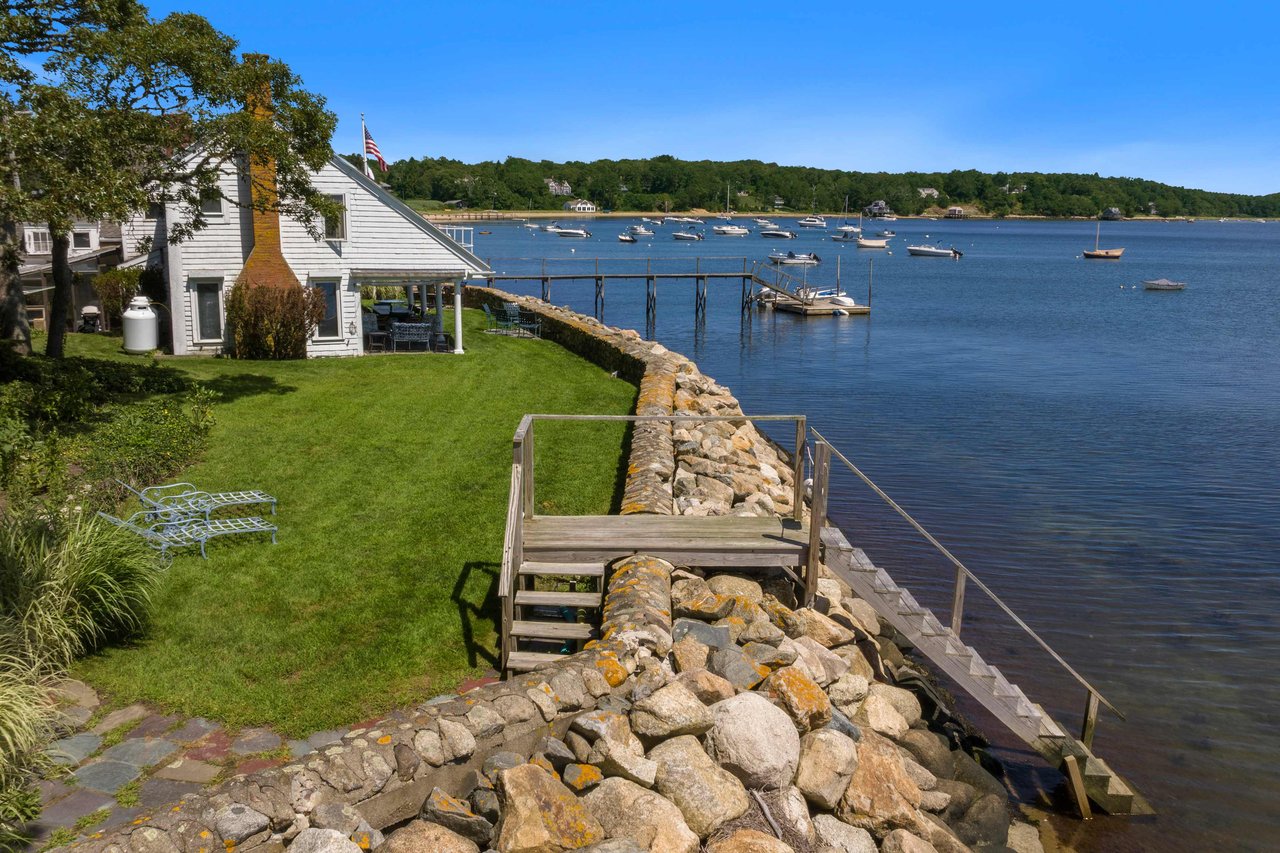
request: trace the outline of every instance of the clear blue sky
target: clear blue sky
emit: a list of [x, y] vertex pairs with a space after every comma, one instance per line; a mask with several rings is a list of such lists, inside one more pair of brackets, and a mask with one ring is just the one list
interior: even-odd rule
[[331, 3], [321, 0], [152, 2], [156, 15], [180, 8], [204, 14], [248, 50], [266, 52], [289, 63], [340, 117], [335, 149], [356, 151], [361, 111], [387, 159], [443, 155], [469, 161], [517, 156], [551, 160], [642, 157], [666, 153], [689, 159], [758, 159], [787, 164], [874, 171], [978, 169], [1092, 172], [1148, 178], [1179, 185], [1246, 193], [1280, 192], [1280, 90], [1275, 64], [1280, 38], [1280, 7], [1259, 3], [1131, 3], [797, 2], [614, 0], [588, 3], [520, 2]]

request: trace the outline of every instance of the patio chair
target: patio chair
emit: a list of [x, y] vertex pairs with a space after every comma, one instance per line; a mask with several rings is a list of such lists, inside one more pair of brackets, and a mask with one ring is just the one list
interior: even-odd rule
[[269, 504], [272, 516], [276, 514], [277, 498], [258, 490], [247, 490], [211, 493], [199, 490], [192, 484], [184, 482], [144, 488], [140, 491], [117, 479], [119, 484], [138, 497], [154, 520], [159, 521], [168, 520], [175, 513], [182, 515], [202, 515], [208, 520], [213, 512], [224, 507]]
[[414, 343], [421, 343], [427, 351], [431, 349], [433, 333], [432, 325], [428, 323], [405, 323], [397, 322], [392, 324], [391, 336], [393, 352], [398, 352], [402, 343], [412, 350]]
[[512, 325], [505, 309], [500, 313], [491, 310], [487, 303], [482, 303], [482, 308], [486, 317], [487, 325], [487, 330], [502, 334], [506, 334], [512, 329]]
[[378, 315], [370, 313], [363, 313], [362, 318], [363, 334], [368, 343], [368, 352], [385, 352], [388, 334], [379, 327]]
[[116, 526], [141, 536], [149, 546], [159, 551], [166, 557], [171, 557], [170, 550], [199, 545], [202, 557], [207, 560], [206, 541], [219, 536], [246, 533], [270, 533], [272, 544], [276, 544], [277, 526], [259, 517], [220, 519], [202, 519], [195, 516], [180, 517], [176, 520], [154, 522], [150, 511], [142, 511], [122, 520], [103, 512], [96, 514]]
[[503, 312], [506, 323], [506, 327], [518, 333], [521, 328], [521, 310], [518, 304], [508, 302], [503, 304]]
[[518, 328], [520, 331], [528, 333], [531, 337], [540, 338], [541, 326], [541, 316], [535, 312], [521, 309], [518, 313]]

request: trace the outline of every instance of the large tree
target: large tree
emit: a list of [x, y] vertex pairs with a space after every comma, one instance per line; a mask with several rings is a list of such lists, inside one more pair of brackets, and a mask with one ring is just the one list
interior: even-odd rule
[[309, 178], [331, 157], [330, 141], [336, 121], [320, 97], [306, 91], [286, 64], [261, 55], [237, 56], [235, 40], [217, 31], [200, 15], [176, 13], [156, 22], [141, 5], [119, 0], [110, 13], [68, 25], [43, 53], [42, 75], [30, 75], [16, 86], [16, 104], [30, 110], [11, 117], [20, 130], [15, 166], [23, 187], [9, 192], [21, 219], [48, 222], [53, 239], [54, 302], [47, 354], [60, 357], [72, 279], [64, 248], [74, 219], [121, 219], [153, 202], [168, 205], [168, 240], [179, 243], [205, 226], [201, 201], [220, 193], [220, 176], [233, 170], [248, 182], [250, 160], [271, 161], [275, 166], [275, 187], [253, 186], [249, 202], [233, 196], [227, 202], [275, 209], [302, 222], [315, 236], [323, 215], [336, 213], [336, 204], [315, 191]]

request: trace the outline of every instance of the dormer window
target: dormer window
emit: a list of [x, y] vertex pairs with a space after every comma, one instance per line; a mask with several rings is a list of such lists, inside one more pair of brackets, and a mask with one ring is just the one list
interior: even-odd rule
[[51, 233], [46, 229], [32, 229], [27, 231], [27, 254], [51, 254], [52, 248]]
[[91, 246], [91, 236], [89, 232], [85, 231], [77, 231], [72, 233], [72, 247], [78, 249], [89, 249]]

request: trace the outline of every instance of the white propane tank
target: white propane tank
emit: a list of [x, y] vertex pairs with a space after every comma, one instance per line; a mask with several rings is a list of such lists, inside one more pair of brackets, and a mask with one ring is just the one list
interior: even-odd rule
[[145, 296], [136, 296], [131, 301], [128, 308], [123, 312], [123, 351], [133, 354], [146, 354], [158, 348], [158, 316], [150, 306], [149, 301]]

